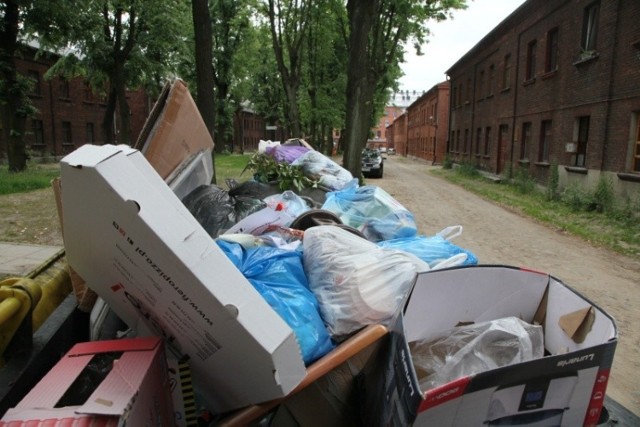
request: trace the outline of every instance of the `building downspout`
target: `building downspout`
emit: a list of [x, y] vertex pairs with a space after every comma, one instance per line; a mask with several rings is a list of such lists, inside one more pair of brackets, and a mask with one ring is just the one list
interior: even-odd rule
[[56, 131], [55, 120], [56, 116], [54, 114], [54, 107], [52, 83], [52, 80], [49, 80], [48, 84], [49, 88], [49, 92], [50, 100], [49, 105], [51, 120], [52, 141], [53, 155], [55, 159], [58, 154], [57, 149]]
[[[450, 152], [450, 148], [451, 140], [450, 138], [452, 130], [451, 128], [451, 124], [453, 112], [453, 102], [456, 102], [452, 98], [452, 84], [450, 76], [447, 73], [446, 80], [449, 81], [449, 104], [448, 109], [449, 107], [448, 121], [447, 128], [446, 147], [445, 156], [448, 156]], [[444, 158], [443, 161], [444, 163]]]
[[517, 116], [518, 94], [519, 80], [518, 82], [519, 75], [520, 55], [520, 51], [522, 32], [520, 32], [517, 38], [517, 42], [516, 57], [514, 62], [515, 68], [515, 76], [511, 79], [515, 79], [514, 90], [513, 105], [512, 128], [512, 132], [510, 154], [510, 161], [511, 165], [509, 169], [510, 176], [508, 177], [509, 179], [513, 177], [514, 163], [514, 150], [516, 139], [516, 120]]
[[620, 6], [616, 8], [616, 20], [611, 61], [609, 68], [610, 71], [609, 76], [609, 85], [608, 89], [605, 119], [604, 140], [602, 145], [602, 149], [600, 171], [602, 173], [605, 167], [605, 160], [607, 151], [610, 128], [610, 120], [613, 95], [613, 77], [615, 70], [614, 71], [615, 54], [618, 44], [618, 34], [617, 29], [619, 28]]

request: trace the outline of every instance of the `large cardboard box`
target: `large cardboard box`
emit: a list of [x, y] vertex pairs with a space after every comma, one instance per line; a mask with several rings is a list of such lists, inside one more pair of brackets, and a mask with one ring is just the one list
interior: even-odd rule
[[137, 426], [153, 425], [160, 426], [173, 426], [173, 411], [163, 342], [159, 337], [77, 343], [67, 353], [14, 408], [9, 409], [0, 422], [0, 426], [26, 425], [33, 426], [68, 425], [120, 426], [124, 425]]
[[[482, 425], [559, 425], [564, 426], [597, 425], [602, 407], [617, 340], [616, 324], [609, 315], [557, 279], [547, 274], [505, 266], [474, 266], [432, 271], [419, 275], [402, 315], [397, 318], [389, 337], [386, 355], [368, 365], [362, 378], [366, 425], [406, 425], [459, 426]], [[409, 344], [419, 339], [434, 340], [458, 324], [494, 320], [514, 315], [529, 323], [541, 323], [544, 329], [545, 357], [458, 378], [436, 388], [425, 390], [420, 388]]]
[[212, 138], [184, 81], [176, 79], [166, 83], [143, 128], [134, 147], [142, 152], [150, 163], [179, 198], [183, 198], [199, 185], [211, 183], [214, 171], [213, 167], [212, 152], [214, 145]]
[[139, 151], [125, 146], [101, 146], [85, 145], [61, 160], [62, 197], [65, 247], [69, 263], [129, 326], [142, 335], [162, 335], [178, 360], [189, 359], [197, 389], [213, 411], [221, 412], [285, 396], [302, 380], [306, 371], [294, 333], [219, 248]]

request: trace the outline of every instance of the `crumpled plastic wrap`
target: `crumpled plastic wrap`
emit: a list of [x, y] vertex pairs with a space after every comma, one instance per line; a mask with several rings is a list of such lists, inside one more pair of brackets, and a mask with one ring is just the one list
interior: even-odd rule
[[369, 241], [337, 226], [325, 225], [308, 228], [305, 232], [303, 240], [303, 258], [305, 271], [311, 288], [318, 300], [322, 317], [329, 331], [334, 338], [350, 334], [369, 324], [384, 324], [392, 318], [400, 308], [413, 283], [417, 272], [428, 271], [429, 265], [410, 254], [392, 249], [384, 249]]
[[441, 338], [427, 342], [419, 340], [409, 343], [413, 362], [422, 390], [429, 390], [461, 377], [543, 357], [544, 353], [544, 339], [542, 326], [529, 324], [516, 317], [506, 317], [500, 319], [457, 327], [443, 333]]
[[[478, 261], [477, 256], [471, 251], [461, 247], [451, 242], [444, 236], [439, 233], [432, 236], [417, 235], [408, 237], [402, 237], [378, 242], [379, 247], [392, 248], [405, 251], [413, 254], [429, 264], [432, 269], [436, 269], [445, 264], [449, 267], [460, 265], [477, 265]], [[454, 262], [446, 262], [451, 260]]]
[[285, 211], [293, 217], [296, 217], [310, 210], [311, 209], [308, 203], [301, 197], [289, 189], [281, 193], [269, 196], [263, 199], [267, 206], [271, 207], [272, 209]]
[[290, 164], [296, 166], [300, 166], [304, 175], [309, 178], [318, 182], [318, 184], [331, 190], [339, 190], [345, 187], [351, 182], [355, 180], [357, 182], [350, 172], [339, 165], [329, 158], [317, 151], [312, 150], [303, 154]]
[[383, 189], [376, 186], [365, 186], [349, 185], [341, 190], [328, 193], [322, 209], [328, 210], [338, 215], [343, 223], [360, 230], [368, 239], [374, 242], [417, 235], [417, 226], [413, 214]]

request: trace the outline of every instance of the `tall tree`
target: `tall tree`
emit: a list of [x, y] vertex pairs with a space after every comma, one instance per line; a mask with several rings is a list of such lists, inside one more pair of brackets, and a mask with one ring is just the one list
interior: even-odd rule
[[199, 111], [216, 146], [219, 142], [214, 138], [215, 128], [214, 76], [213, 61], [213, 55], [212, 26], [208, 0], [192, 0], [192, 10], [194, 34], [195, 65], [197, 90], [196, 101]]
[[321, 4], [316, 2], [312, 6], [312, 15], [306, 40], [303, 87], [306, 87], [306, 94], [301, 93], [301, 113], [303, 128], [311, 143], [318, 149], [328, 154], [333, 147], [332, 132], [334, 128], [340, 129], [344, 127], [344, 113], [346, 86], [346, 63], [347, 59], [346, 40], [343, 36], [343, 28], [346, 21], [346, 12], [342, 0], [330, 0]]
[[290, 136], [301, 137], [300, 118], [298, 100], [298, 92], [301, 81], [302, 64], [303, 60], [302, 54], [303, 42], [307, 34], [307, 29], [311, 16], [311, 0], [268, 0], [268, 16], [274, 53], [279, 73], [286, 96], [287, 125]]
[[211, 11], [213, 34], [213, 72], [216, 115], [216, 129], [215, 133], [216, 151], [219, 153], [231, 146], [233, 114], [236, 107], [231, 91], [236, 79], [234, 75], [239, 50], [241, 45], [245, 43], [250, 26], [250, 2], [246, 0], [211, 0]]
[[413, 41], [417, 49], [425, 41], [429, 31], [426, 25], [429, 20], [441, 21], [447, 18], [452, 10], [466, 7], [466, 0], [372, 0], [366, 1], [348, 0], [347, 7], [349, 26], [349, 53], [347, 91], [345, 149], [343, 156], [343, 165], [355, 176], [360, 176], [361, 170], [360, 153], [366, 144], [374, 115], [376, 93], [384, 92], [394, 82], [389, 73], [397, 72], [397, 68], [403, 59], [404, 47], [408, 41]]
[[9, 171], [20, 171], [26, 169], [27, 155], [23, 138], [27, 116], [30, 114], [32, 108], [28, 98], [28, 83], [17, 74], [15, 63], [15, 56], [18, 46], [19, 26], [21, 22], [19, 2], [7, 0], [0, 3], [0, 11], [2, 15], [0, 25], [0, 74], [2, 78], [0, 82], [0, 117], [2, 121], [3, 141], [5, 141], [9, 167]]
[[[167, 77], [176, 66], [178, 52], [184, 49], [184, 24], [188, 11], [185, 2], [154, 0], [82, 0], [83, 6], [66, 16], [69, 26], [68, 31], [57, 35], [57, 40], [65, 40], [75, 52], [61, 59], [48, 74], [85, 75], [96, 89], [103, 87], [107, 95], [107, 106], [102, 126], [104, 142], [131, 144], [132, 138], [130, 131], [130, 111], [126, 97], [126, 89], [139, 87], [159, 74]], [[119, 113], [119, 135], [115, 135], [115, 112]]]
[[55, 18], [67, 15], [77, 8], [77, 0], [66, 1], [61, 4], [51, 0], [1, 0], [0, 5], [0, 76], [0, 119], [10, 171], [20, 171], [26, 169], [27, 154], [24, 138], [27, 118], [36, 112], [28, 96], [32, 82], [17, 72], [15, 59], [18, 54], [20, 44], [28, 41], [30, 33], [36, 31], [34, 27], [43, 34], [58, 34], [66, 32], [69, 23], [65, 20], [56, 20]]

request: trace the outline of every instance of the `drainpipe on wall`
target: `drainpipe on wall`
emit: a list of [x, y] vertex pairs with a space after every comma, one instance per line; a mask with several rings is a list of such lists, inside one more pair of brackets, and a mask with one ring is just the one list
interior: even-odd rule
[[609, 136], [611, 108], [613, 95], [613, 87], [615, 54], [618, 43], [618, 35], [617, 30], [619, 27], [619, 20], [620, 14], [619, 10], [620, 6], [616, 6], [616, 23], [614, 32], [613, 47], [611, 50], [611, 62], [609, 66], [609, 84], [607, 98], [607, 102], [605, 118], [604, 141], [603, 141], [601, 158], [600, 171], [602, 173], [604, 169]]
[[[509, 169], [510, 174], [513, 175], [514, 165], [514, 149], [516, 138], [516, 128], [517, 106], [518, 97], [519, 79], [520, 49], [522, 33], [518, 33], [517, 44], [515, 63], [515, 83], [514, 87], [513, 108], [512, 126], [511, 133], [512, 131], [510, 154], [510, 160], [511, 166]], [[512, 176], [507, 177], [512, 179]]]
[[[57, 150], [56, 129], [55, 123], [56, 117], [54, 114], [54, 104], [53, 97], [52, 80], [49, 80], [48, 84], [49, 88], [49, 98], [50, 102], [49, 103], [51, 121], [52, 143], [53, 153], [54, 159], [58, 154]], [[62, 148], [61, 151], [62, 154]]]

